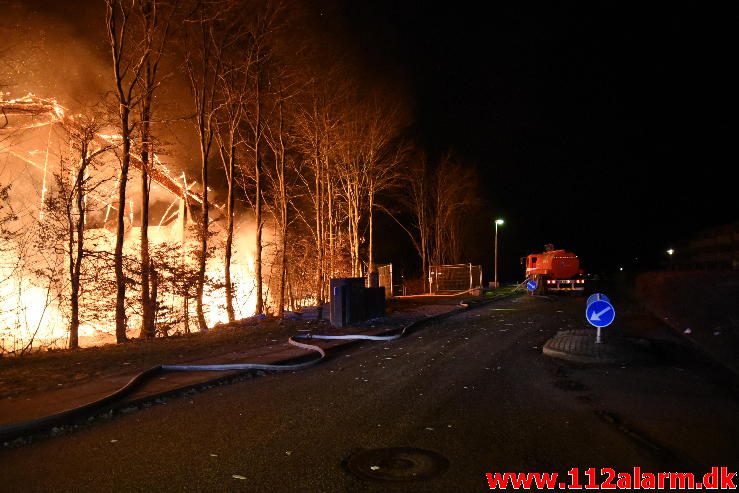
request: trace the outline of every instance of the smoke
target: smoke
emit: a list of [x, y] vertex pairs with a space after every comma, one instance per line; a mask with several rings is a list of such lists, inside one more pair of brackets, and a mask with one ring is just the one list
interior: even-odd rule
[[[3, 91], [14, 97], [20, 97], [30, 92], [42, 97], [55, 98], [64, 106], [74, 111], [97, 102], [105, 93], [110, 71], [104, 36], [104, 2], [30, 2], [0, 2], [0, 15], [4, 21], [0, 25], [0, 81], [4, 86]], [[73, 16], [68, 14], [72, 4], [75, 11]]]

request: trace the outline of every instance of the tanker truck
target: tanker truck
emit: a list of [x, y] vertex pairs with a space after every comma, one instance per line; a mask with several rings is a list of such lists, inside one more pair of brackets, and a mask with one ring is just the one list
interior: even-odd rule
[[583, 293], [585, 288], [585, 273], [580, 267], [579, 259], [577, 255], [562, 249], [554, 249], [553, 244], [545, 245], [545, 252], [531, 254], [521, 259], [525, 267], [525, 274], [527, 279], [536, 281], [537, 285], [535, 293], [540, 294], [551, 292], [566, 292]]

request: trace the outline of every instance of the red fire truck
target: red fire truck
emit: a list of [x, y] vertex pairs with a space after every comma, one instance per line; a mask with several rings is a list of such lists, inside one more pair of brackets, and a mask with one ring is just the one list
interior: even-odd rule
[[527, 279], [536, 281], [537, 285], [535, 292], [539, 294], [549, 292], [568, 292], [583, 293], [585, 288], [585, 277], [584, 272], [580, 267], [579, 259], [577, 255], [562, 249], [555, 250], [552, 244], [545, 246], [545, 252], [531, 254], [521, 260], [525, 263], [525, 273]]

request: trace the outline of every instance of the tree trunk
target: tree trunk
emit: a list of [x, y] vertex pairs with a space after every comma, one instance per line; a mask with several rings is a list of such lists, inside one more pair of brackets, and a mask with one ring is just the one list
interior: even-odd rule
[[129, 120], [130, 111], [127, 105], [120, 103], [120, 114], [123, 145], [122, 151], [121, 170], [118, 193], [117, 227], [116, 232], [116, 241], [114, 257], [116, 280], [116, 310], [115, 314], [116, 326], [116, 342], [121, 343], [127, 341], [126, 330], [125, 300], [126, 282], [123, 266], [123, 252], [125, 228], [125, 221], [126, 188], [130, 161], [130, 152], [131, 148]]
[[355, 277], [362, 277], [360, 250], [359, 225], [360, 217], [359, 190], [357, 186], [357, 190], [353, 190], [354, 194], [353, 199], [350, 204], [350, 211], [351, 217], [350, 221], [352, 244], [352, 250], [351, 254], [352, 260], [352, 275]]
[[328, 195], [328, 203], [329, 241], [329, 278], [332, 278], [335, 274], [335, 243], [334, 239], [335, 235], [334, 214], [333, 192], [333, 183], [327, 175]]
[[[255, 270], [256, 296], [256, 314], [260, 314], [264, 313], [264, 306], [262, 280], [262, 187], [261, 179], [262, 165], [260, 153], [261, 127], [261, 120], [260, 69], [258, 66], [255, 88], [256, 107], [255, 110], [255, 140], [254, 144], [255, 166], [255, 219], [256, 223], [255, 246]], [[257, 61], [259, 56], [259, 52], [257, 52]]]
[[368, 276], [375, 272], [374, 256], [373, 245], [373, 217], [374, 195], [374, 191], [371, 187], [368, 191], [368, 211], [369, 233], [368, 258]]
[[315, 179], [315, 204], [316, 236], [317, 261], [316, 284], [316, 300], [318, 308], [318, 319], [322, 319], [324, 272], [324, 248], [325, 244], [324, 237], [323, 204], [322, 187], [323, 189], [322, 176], [322, 163], [319, 156], [320, 150], [316, 131], [316, 137], [314, 141], [314, 157]]
[[[74, 349], [78, 348], [79, 313], [78, 296], [79, 283], [75, 280], [75, 223], [72, 211], [72, 204], [66, 200], [64, 204], [65, 208], [67, 225], [68, 229], [67, 234], [68, 265], [70, 278], [71, 291], [70, 296], [70, 305], [69, 348]], [[69, 198], [73, 199], [76, 188], [76, 185], [73, 185]]]
[[150, 301], [152, 308], [152, 327], [155, 328], [156, 326], [157, 311], [158, 295], [158, 287], [159, 283], [158, 274], [155, 268], [153, 262], [149, 267], [150, 276], [151, 282], [151, 292]]
[[200, 235], [200, 250], [198, 258], [198, 271], [196, 301], [196, 307], [199, 329], [202, 332], [208, 332], [208, 327], [204, 315], [203, 301], [207, 255], [208, 233], [209, 229], [208, 176], [208, 154], [203, 130], [201, 133], [201, 178], [203, 190], [202, 197], [201, 219], [202, 221]]
[[151, 338], [155, 337], [154, 316], [154, 311], [151, 300], [150, 291], [150, 263], [148, 231], [149, 225], [150, 178], [149, 173], [151, 164], [150, 147], [150, 97], [144, 97], [142, 104], [142, 115], [141, 130], [142, 148], [141, 159], [142, 163], [141, 176], [141, 242], [140, 246], [141, 264], [141, 289], [142, 323], [139, 338]]
[[[71, 307], [69, 349], [75, 349], [79, 348], [79, 304], [81, 265], [84, 252], [84, 198], [84, 182], [87, 162], [86, 160], [87, 148], [84, 144], [81, 151], [82, 157], [74, 186], [71, 192], [75, 198], [75, 203], [77, 214], [76, 225], [72, 219], [72, 214], [68, 214], [69, 230], [70, 281], [71, 286], [70, 303]], [[67, 210], [71, 211], [70, 203]]]
[[281, 248], [282, 252], [281, 259], [281, 272], [279, 300], [278, 317], [281, 318], [284, 316], [287, 270], [287, 223], [286, 225], [287, 217], [287, 207], [283, 202], [281, 213], [283, 219], [283, 223], [281, 226], [281, 237], [282, 243]]
[[236, 147], [235, 142], [235, 131], [232, 127], [229, 133], [229, 143], [231, 151], [228, 158], [227, 177], [228, 194], [227, 199], [227, 227], [224, 262], [226, 301], [226, 308], [228, 320], [232, 324], [235, 320], [235, 314], [233, 306], [233, 286], [231, 278], [231, 265], [233, 240], [235, 196], [234, 191], [234, 178]]
[[183, 326], [185, 334], [190, 334], [189, 315], [189, 301], [190, 293], [185, 293], [183, 297]]
[[[148, 234], [149, 216], [150, 182], [149, 176], [150, 172], [150, 126], [153, 83], [152, 63], [151, 58], [146, 57], [144, 73], [144, 94], [141, 101], [141, 160], [142, 164], [141, 175], [141, 224], [140, 241], [142, 324], [140, 328], [139, 338], [154, 338], [153, 313], [150, 296], [150, 285], [149, 274], [150, 263]], [[151, 38], [153, 27], [153, 6], [150, 0], [144, 0], [141, 4], [141, 10], [143, 17], [148, 47]]]
[[427, 243], [426, 234], [423, 232], [421, 232], [421, 249], [422, 265], [423, 287], [423, 292], [430, 292], [430, 288], [428, 286], [428, 262], [427, 255], [428, 257], [427, 248]]
[[[134, 97], [134, 89], [139, 79], [143, 65], [147, 61], [150, 54], [147, 48], [141, 55], [138, 62], [124, 65], [124, 47], [127, 36], [127, 20], [131, 13], [132, 5], [112, 0], [107, 0], [106, 5], [106, 23], [109, 45], [111, 49], [115, 85], [119, 110], [119, 119], [122, 143], [121, 153], [121, 169], [118, 187], [118, 205], [116, 227], [116, 242], [114, 256], [114, 267], [116, 279], [116, 304], [115, 315], [116, 327], [115, 331], [117, 344], [127, 341], [125, 303], [126, 280], [123, 263], [123, 253], [125, 230], [126, 189], [130, 162], [132, 128], [129, 121]], [[133, 60], [138, 57], [132, 54]]]
[[281, 240], [282, 242], [281, 251], [280, 291], [279, 296], [278, 317], [282, 319], [284, 315], [285, 299], [285, 288], [287, 272], [287, 229], [288, 224], [287, 209], [287, 195], [285, 173], [285, 148], [283, 138], [283, 115], [282, 100], [280, 100], [279, 107], [279, 126], [278, 181], [279, 191]]

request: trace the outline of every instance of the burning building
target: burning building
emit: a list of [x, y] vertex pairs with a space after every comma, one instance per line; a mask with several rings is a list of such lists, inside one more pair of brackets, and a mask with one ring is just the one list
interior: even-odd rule
[[[96, 126], [83, 155], [96, 157], [91, 169], [80, 172], [79, 149], [75, 148], [75, 133], [85, 124], [81, 116], [71, 115], [54, 100], [29, 95], [16, 99], [4, 99], [0, 92], [0, 189], [4, 191], [2, 207], [3, 230], [0, 269], [0, 351], [17, 352], [36, 347], [66, 346], [69, 325], [69, 265], [75, 232], [74, 209], [69, 192], [77, 179], [85, 182], [77, 218], [84, 226], [84, 249], [87, 261], [80, 282], [80, 344], [91, 345], [112, 342], [115, 323], [109, 305], [115, 297], [105, 295], [115, 285], [110, 261], [115, 242], [116, 212], [123, 206], [126, 218], [125, 249], [128, 283], [127, 327], [132, 336], [138, 334], [140, 316], [135, 299], [139, 293], [136, 275], [141, 232], [140, 183], [141, 159], [133, 154], [127, 186], [127, 204], [118, 204], [117, 193], [120, 167], [115, 151], [120, 139], [105, 125]], [[157, 284], [157, 326], [162, 334], [189, 330], [195, 309], [192, 278], [197, 262], [194, 228], [202, 202], [197, 183], [181, 171], [174, 171], [165, 158], [154, 155], [154, 164], [150, 172], [149, 238]], [[251, 247], [249, 222], [245, 220], [237, 227], [231, 271], [236, 316], [242, 318], [253, 314], [255, 307], [254, 262]], [[226, 321], [222, 263], [209, 261], [207, 268], [208, 283], [203, 297], [208, 326]], [[223, 226], [223, 209], [212, 203], [211, 231], [216, 232]]]

